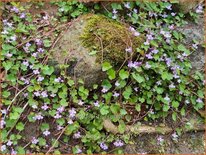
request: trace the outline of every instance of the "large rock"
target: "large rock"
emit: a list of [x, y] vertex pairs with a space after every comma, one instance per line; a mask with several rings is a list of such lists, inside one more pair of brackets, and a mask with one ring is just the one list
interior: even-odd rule
[[185, 38], [184, 42], [186, 46], [191, 47], [193, 43], [193, 40], [196, 40], [198, 43], [199, 44], [198, 47], [195, 52], [191, 54], [189, 58], [190, 58], [192, 65], [192, 70], [193, 72], [197, 70], [203, 69], [204, 68], [205, 60], [205, 49], [203, 45], [205, 44], [205, 40], [204, 35], [205, 34], [204, 29], [204, 17], [201, 17], [196, 24], [194, 21], [188, 21], [188, 24], [187, 24], [183, 27], [178, 28], [178, 31], [182, 32], [185, 36]]
[[[68, 29], [63, 35], [54, 48], [52, 54], [52, 58], [49, 63], [53, 63], [57, 65], [66, 64], [70, 65], [66, 70], [68, 75], [76, 79], [82, 78], [85, 82], [85, 86], [90, 87], [94, 84], [99, 82], [105, 77], [105, 73], [101, 72], [101, 65], [103, 61], [108, 61], [115, 66], [117, 66], [130, 56], [125, 50], [126, 48], [131, 47], [134, 49], [138, 47], [142, 41], [139, 37], [135, 37], [131, 31], [129, 30], [129, 26], [107, 18], [107, 17], [100, 15], [87, 14], [80, 17], [73, 21], [71, 26]], [[55, 68], [58, 70], [58, 67]]]

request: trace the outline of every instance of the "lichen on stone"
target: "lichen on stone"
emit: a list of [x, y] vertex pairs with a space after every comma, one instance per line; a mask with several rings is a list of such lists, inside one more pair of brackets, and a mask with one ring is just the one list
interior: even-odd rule
[[107, 61], [108, 61], [114, 64], [122, 62], [131, 55], [124, 50], [127, 48], [132, 47], [133, 51], [142, 43], [142, 39], [140, 36], [136, 37], [129, 30], [129, 26], [125, 24], [115, 21], [106, 17], [102, 15], [87, 15], [86, 20], [87, 18], [87, 23], [80, 37], [80, 41], [81, 40], [84, 47], [89, 48], [90, 52], [92, 50], [96, 50], [97, 52], [97, 57], [96, 61], [100, 62]]

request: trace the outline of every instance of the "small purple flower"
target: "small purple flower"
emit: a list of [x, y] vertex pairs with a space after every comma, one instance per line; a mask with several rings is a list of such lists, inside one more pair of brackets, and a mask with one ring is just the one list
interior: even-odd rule
[[33, 58], [34, 57], [37, 57], [38, 55], [38, 53], [36, 52], [34, 53], [32, 53]]
[[171, 30], [174, 30], [174, 24], [173, 24], [169, 26], [170, 31]]
[[112, 17], [112, 19], [117, 19], [117, 15], [115, 13]]
[[1, 150], [2, 152], [6, 150], [6, 145], [1, 145]]
[[63, 127], [59, 125], [58, 124], [57, 129], [58, 131], [62, 129], [63, 129]]
[[167, 94], [166, 97], [163, 99], [168, 102], [170, 101], [170, 99]]
[[38, 114], [32, 118], [35, 120], [42, 120], [43, 118], [43, 117], [40, 113]]
[[121, 85], [120, 84], [117, 80], [115, 83], [116, 88], [117, 87]]
[[118, 97], [120, 94], [116, 92], [114, 92], [113, 96], [116, 97]]
[[144, 42], [144, 45], [149, 45], [149, 41], [148, 40]]
[[36, 50], [40, 53], [43, 53], [44, 51], [44, 49], [40, 48], [39, 48]]
[[194, 49], [198, 49], [198, 44], [192, 44], [192, 46]]
[[148, 69], [151, 68], [151, 66], [147, 61], [145, 67], [146, 68]]
[[80, 132], [76, 132], [73, 136], [76, 140], [77, 139], [81, 138], [81, 136]]
[[69, 110], [69, 117], [71, 118], [75, 117], [76, 113], [76, 112], [75, 108], [73, 108]]
[[54, 81], [58, 83], [61, 82], [61, 78], [59, 77], [57, 78], [55, 78]]
[[172, 5], [170, 4], [167, 6], [165, 7], [169, 10], [172, 10]]
[[25, 13], [21, 13], [20, 16], [21, 19], [23, 19], [27, 16], [26, 15]]
[[103, 87], [101, 91], [103, 92], [101, 93], [105, 93], [109, 90], [105, 87]]
[[113, 143], [116, 147], [120, 147], [124, 145], [124, 144], [121, 140], [117, 140]]
[[44, 79], [44, 77], [40, 76], [39, 76], [37, 80], [39, 82], [43, 81]]
[[132, 47], [128, 47], [130, 48], [126, 48], [125, 51], [129, 53], [133, 52], [132, 51]]
[[55, 113], [57, 114], [53, 117], [56, 119], [58, 119], [62, 117], [63, 116], [58, 113]]
[[35, 43], [39, 46], [42, 45], [43, 42], [39, 39], [35, 39]]
[[100, 107], [99, 102], [97, 100], [95, 103], [94, 101], [94, 106], [99, 107]]
[[204, 13], [203, 8], [203, 6], [201, 5], [199, 5], [196, 10], [196, 13], [201, 14], [199, 13]]
[[40, 73], [39, 70], [33, 70], [33, 73], [36, 75]]
[[38, 97], [41, 95], [39, 91], [35, 91], [37, 92], [34, 92], [34, 94], [37, 98]]
[[43, 91], [41, 94], [43, 98], [49, 97], [48, 96], [47, 91]]
[[172, 82], [169, 86], [169, 88], [175, 88], [175, 86]]
[[113, 9], [112, 13], [115, 14], [117, 14], [118, 11], [115, 9]]
[[42, 133], [46, 136], [50, 135], [50, 131], [46, 130]]
[[32, 105], [33, 110], [34, 109], [37, 109], [38, 108], [37, 105], [33, 104], [35, 105]]
[[124, 4], [125, 8], [130, 9], [130, 2], [128, 2]]
[[185, 103], [188, 104], [190, 103], [189, 100], [185, 100]]
[[138, 92], [138, 89], [140, 88], [136, 87], [134, 88], [135, 92]]
[[70, 118], [67, 123], [69, 124], [73, 124], [73, 122]]
[[195, 101], [198, 103], [203, 103], [202, 99], [200, 98], [199, 98]]
[[47, 104], [44, 104], [41, 108], [46, 111], [49, 107], [48, 108]]
[[13, 7], [12, 9], [11, 7], [11, 11], [17, 13], [19, 12], [19, 9], [17, 7]]
[[108, 146], [103, 142], [101, 142], [100, 145], [101, 149], [106, 150], [108, 149]]
[[177, 14], [173, 12], [172, 11], [171, 15], [174, 16]]
[[160, 51], [156, 49], [155, 49], [154, 48], [151, 52], [155, 54], [156, 54]]
[[1, 33], [1, 34], [6, 35], [9, 33], [7, 30], [3, 30]]
[[7, 53], [6, 56], [7, 57], [9, 58], [13, 56], [13, 54], [9, 53]]
[[176, 141], [177, 141], [178, 137], [179, 137], [175, 131], [172, 135], [172, 139]]
[[55, 97], [57, 95], [53, 93], [49, 95], [52, 97]]
[[36, 145], [39, 141], [39, 140], [34, 137], [33, 137], [31, 141], [31, 143]]
[[11, 154], [12, 155], [16, 155], [17, 154], [17, 150], [16, 152], [12, 147]]
[[153, 59], [153, 55], [152, 57], [151, 53], [149, 53], [144, 56], [149, 59]]
[[82, 100], [79, 100], [78, 105], [82, 106], [84, 103]]
[[58, 109], [57, 107], [57, 111], [60, 113], [61, 113], [66, 109], [62, 106], [61, 105]]
[[160, 136], [157, 138], [158, 144], [162, 144], [164, 141], [163, 137], [161, 136]]
[[27, 61], [23, 61], [23, 63], [22, 64], [28, 67], [29, 66], [29, 62]]
[[31, 45], [28, 41], [25, 45], [28, 49]]
[[0, 129], [3, 129], [5, 124], [7, 123], [2, 119], [0, 121]]
[[148, 40], [153, 40], [155, 38], [151, 35], [153, 34], [147, 34], [146, 36]]
[[137, 13], [137, 9], [133, 8], [135, 9], [133, 9], [134, 13]]
[[76, 152], [77, 154], [82, 153], [82, 150], [79, 148], [77, 148]]

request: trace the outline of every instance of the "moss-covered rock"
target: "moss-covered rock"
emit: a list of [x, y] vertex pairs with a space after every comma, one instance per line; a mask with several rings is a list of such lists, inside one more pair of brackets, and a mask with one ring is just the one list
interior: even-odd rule
[[67, 69], [67, 74], [77, 79], [80, 78], [85, 81], [85, 85], [89, 87], [96, 83], [100, 82], [105, 76], [101, 69], [101, 65], [103, 61], [108, 61], [115, 66], [117, 66], [124, 62], [124, 60], [135, 55], [125, 52], [125, 48], [132, 47], [133, 50], [138, 47], [143, 41], [140, 36], [135, 37], [129, 29], [129, 26], [119, 22], [113, 20], [101, 15], [88, 14], [80, 17], [73, 21], [71, 25], [68, 29], [63, 35], [54, 48], [52, 52], [52, 58], [51, 60], [53, 64], [67, 64], [71, 65]]

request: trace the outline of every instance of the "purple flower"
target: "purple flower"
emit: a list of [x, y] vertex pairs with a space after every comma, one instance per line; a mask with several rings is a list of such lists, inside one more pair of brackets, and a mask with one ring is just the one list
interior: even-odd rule
[[9, 58], [13, 56], [13, 54], [9, 53], [7, 53], [6, 56], [7, 57]]
[[173, 24], [169, 26], [170, 31], [171, 30], [174, 30], [174, 24]]
[[49, 107], [48, 108], [47, 104], [44, 104], [41, 108], [46, 111]]
[[7, 123], [2, 119], [1, 121], [0, 119], [0, 129], [3, 129], [5, 124]]
[[42, 45], [43, 42], [39, 39], [35, 39], [35, 43], [39, 46]]
[[1, 150], [2, 152], [6, 150], [6, 145], [1, 145]]
[[113, 143], [116, 147], [120, 147], [124, 145], [124, 144], [121, 140], [117, 140]]
[[160, 51], [156, 49], [155, 49], [154, 48], [151, 52], [155, 54], [156, 54]]
[[172, 61], [171, 58], [166, 58], [165, 60], [168, 67], [171, 66]]
[[112, 19], [117, 19], [117, 15], [115, 13], [112, 17]]
[[125, 51], [129, 53], [133, 52], [132, 51], [132, 47], [128, 47], [130, 48], [126, 48]]
[[29, 66], [29, 62], [27, 61], [23, 61], [23, 63], [22, 64], [28, 67]]
[[44, 77], [40, 76], [39, 76], [37, 80], [39, 82], [43, 81], [44, 79]]
[[175, 131], [172, 135], [172, 139], [176, 141], [177, 141], [178, 137], [177, 133]]
[[94, 106], [99, 107], [100, 107], [99, 102], [97, 100], [95, 103], [94, 101]]
[[138, 92], [138, 89], [140, 88], [136, 87], [134, 88], [135, 92]]
[[171, 15], [174, 16], [177, 14], [173, 12], [172, 11]]
[[116, 88], [117, 87], [121, 85], [120, 84], [117, 80], [115, 83]]
[[117, 14], [118, 11], [115, 9], [113, 9], [112, 13], [115, 14]]
[[63, 81], [62, 80], [59, 76], [58, 78], [55, 78], [54, 81], [58, 83]]
[[49, 97], [48, 96], [47, 91], [43, 91], [41, 94], [43, 98]]
[[81, 136], [80, 132], [76, 132], [73, 136], [76, 140], [77, 139], [81, 138]]
[[169, 88], [175, 88], [175, 86], [172, 82], [169, 86]]
[[14, 7], [10, 10], [13, 12], [18, 13], [19, 11], [20, 10], [16, 7]]
[[40, 73], [39, 70], [33, 70], [33, 73], [36, 75]]
[[38, 114], [32, 118], [35, 120], [42, 120], [43, 118], [43, 117], [40, 113]]
[[170, 99], [167, 94], [166, 97], [163, 99], [168, 102], [170, 101]]
[[163, 137], [161, 136], [160, 136], [157, 138], [158, 144], [162, 144], [164, 141]]
[[139, 32], [134, 29], [134, 28], [130, 26], [129, 29], [133, 34], [135, 36], [139, 36], [141, 34]]
[[151, 68], [151, 66], [147, 61], [145, 67], [146, 68], [148, 69]]
[[26, 17], [26, 14], [25, 13], [21, 13], [20, 16], [21, 20], [22, 19]]
[[44, 49], [40, 48], [39, 48], [36, 50], [40, 53], [43, 53], [44, 51]]
[[31, 141], [32, 144], [36, 144], [40, 141], [34, 137], [33, 137]]
[[77, 154], [82, 153], [82, 150], [79, 148], [77, 148], [76, 152]]
[[137, 13], [137, 9], [133, 8], [135, 9], [133, 9], [134, 13]]
[[105, 87], [103, 87], [101, 91], [104, 93], [105, 93], [109, 90]]
[[130, 7], [130, 2], [128, 2], [124, 4], [125, 7], [129, 9]]
[[138, 67], [143, 63], [139, 62], [135, 62], [129, 61], [128, 66], [130, 68], [136, 68]]
[[17, 150], [16, 152], [12, 147], [11, 154], [12, 155], [16, 155], [17, 154]]
[[27, 48], [31, 46], [31, 45], [28, 41], [25, 45]]
[[201, 5], [199, 5], [196, 10], [196, 13], [204, 13], [203, 8], [203, 6]]
[[114, 92], [113, 96], [116, 97], [118, 97], [120, 94], [116, 92]]
[[169, 10], [172, 10], [171, 6], [172, 8], [172, 5], [170, 4], [167, 6], [165, 7]]
[[32, 53], [33, 58], [34, 57], [37, 57], [38, 55], [38, 53], [36, 52], [34, 53]]
[[108, 146], [103, 142], [101, 142], [100, 145], [101, 149], [106, 150], [108, 149]]
[[146, 36], [148, 40], [153, 40], [155, 38], [151, 35], [153, 34], [147, 34]]
[[4, 30], [0, 33], [4, 35], [8, 34], [8, 31], [7, 30]]
[[49, 95], [52, 97], [55, 97], [57, 95], [53, 93]]
[[203, 103], [202, 99], [200, 98], [199, 98], [195, 101], [198, 103]]
[[50, 135], [50, 131], [46, 130], [42, 133], [46, 136]]
[[59, 125], [57, 126], [57, 130], [59, 130], [63, 129], [63, 127]]
[[41, 95], [39, 91], [35, 91], [37, 92], [34, 92], [34, 94], [37, 98], [38, 97]]
[[192, 44], [192, 47], [196, 49], [198, 49], [198, 44]]
[[144, 42], [144, 45], [149, 45], [149, 41], [148, 40]]
[[153, 59], [153, 55], [152, 57], [151, 53], [149, 53], [145, 55], [147, 57], [145, 58], [152, 59]]
[[53, 117], [56, 119], [58, 119], [62, 117], [59, 113], [55, 113], [57, 114]]
[[33, 110], [34, 109], [37, 109], [38, 108], [37, 105], [32, 105]]
[[57, 111], [60, 113], [61, 113], [66, 109], [62, 106], [61, 105], [58, 109], [57, 107]]
[[82, 100], [79, 100], [78, 105], [82, 106], [84, 103]]
[[73, 122], [70, 118], [67, 123], [69, 124], [73, 124]]
[[76, 112], [75, 108], [73, 108], [69, 110], [69, 116], [70, 118], [75, 117], [76, 113]]

